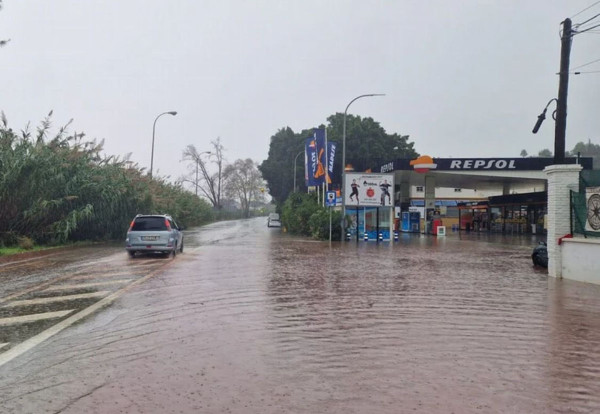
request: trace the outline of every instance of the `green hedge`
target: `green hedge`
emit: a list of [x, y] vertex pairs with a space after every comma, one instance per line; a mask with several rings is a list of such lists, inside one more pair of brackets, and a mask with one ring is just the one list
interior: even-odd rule
[[[315, 194], [297, 193], [291, 193], [283, 205], [281, 218], [282, 224], [288, 233], [312, 237], [319, 240], [325, 240], [329, 239], [329, 233], [330, 213], [329, 209], [319, 205]], [[341, 240], [341, 232], [339, 224], [341, 221], [341, 212], [332, 211], [332, 240]]]

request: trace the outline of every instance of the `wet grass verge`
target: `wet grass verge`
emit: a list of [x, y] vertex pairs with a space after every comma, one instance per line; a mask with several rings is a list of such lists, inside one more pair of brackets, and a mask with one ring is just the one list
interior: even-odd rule
[[55, 251], [75, 247], [88, 246], [96, 243], [97, 242], [85, 241], [83, 242], [78, 242], [60, 245], [37, 245], [30, 249], [26, 249], [19, 247], [0, 247], [0, 262], [8, 260], [12, 260], [20, 258], [24, 258], [41, 255]]

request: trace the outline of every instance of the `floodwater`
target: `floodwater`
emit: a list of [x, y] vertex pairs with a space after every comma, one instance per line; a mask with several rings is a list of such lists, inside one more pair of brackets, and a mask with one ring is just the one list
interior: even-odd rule
[[[440, 238], [404, 234], [397, 243], [354, 242], [329, 244], [290, 236], [266, 227], [265, 218], [216, 224], [188, 233], [185, 253], [171, 260], [165, 270], [120, 298], [114, 304], [0, 368], [1, 412], [203, 413], [600, 413], [600, 286], [547, 278], [546, 271], [531, 266], [530, 254], [537, 241], [531, 237], [507, 238], [477, 234]], [[110, 255], [116, 266], [144, 263], [144, 258], [129, 260], [123, 250]]]

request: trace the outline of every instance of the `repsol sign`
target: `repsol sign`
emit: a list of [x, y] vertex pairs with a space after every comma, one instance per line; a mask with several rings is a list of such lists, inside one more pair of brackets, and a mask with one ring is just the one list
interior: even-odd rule
[[[441, 158], [434, 159], [437, 164], [437, 170], [456, 171], [525, 171], [529, 170], [534, 171], [540, 171], [553, 163], [553, 158]], [[571, 163], [575, 162], [574, 158]]]
[[516, 169], [515, 159], [454, 159], [450, 161], [450, 170], [476, 170], [480, 169], [485, 170], [505, 170]]
[[[436, 165], [432, 165], [428, 166], [431, 171], [464, 171], [542, 171], [546, 167], [553, 164], [553, 158], [524, 157], [522, 158], [434, 158], [430, 160]], [[410, 164], [424, 157], [422, 156], [416, 160], [404, 159], [398, 159], [381, 165], [377, 168], [381, 172], [388, 172], [406, 170], [414, 170], [414, 166]], [[592, 169], [592, 163], [593, 161], [591, 157], [582, 157], [578, 160], [574, 157], [566, 157], [564, 163], [568, 164], [580, 163], [584, 169]]]

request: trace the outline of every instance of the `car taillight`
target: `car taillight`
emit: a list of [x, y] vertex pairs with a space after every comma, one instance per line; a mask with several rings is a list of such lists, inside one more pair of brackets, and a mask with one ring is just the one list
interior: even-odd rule
[[165, 220], [165, 224], [167, 228], [167, 230], [169, 230], [170, 232], [171, 228], [169, 221], [166, 218]]
[[131, 231], [134, 224], [135, 219], [134, 221], [133, 219], [128, 230], [129, 231]]

